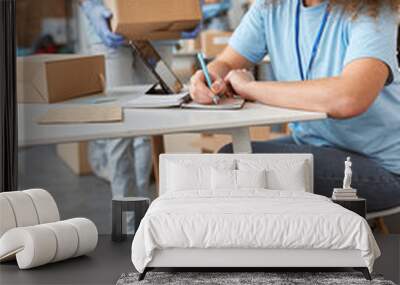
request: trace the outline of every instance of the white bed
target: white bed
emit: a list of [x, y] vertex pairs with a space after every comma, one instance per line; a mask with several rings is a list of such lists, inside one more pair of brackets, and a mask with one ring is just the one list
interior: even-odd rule
[[142, 273], [140, 279], [144, 278], [145, 273], [151, 268], [192, 267], [235, 267], [239, 268], [270, 267], [350, 267], [360, 269], [368, 279], [375, 260], [381, 254], [367, 222], [359, 216], [331, 202], [328, 198], [313, 194], [313, 155], [303, 154], [288, 155], [278, 154], [174, 155], [167, 154], [160, 157], [160, 197], [154, 201], [142, 221], [132, 244], [132, 261], [137, 270]]

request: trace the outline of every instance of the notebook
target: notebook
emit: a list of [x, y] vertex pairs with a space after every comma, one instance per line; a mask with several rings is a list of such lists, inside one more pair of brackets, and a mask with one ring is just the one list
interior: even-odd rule
[[240, 109], [244, 106], [245, 102], [245, 100], [241, 98], [222, 98], [219, 103], [218, 105], [210, 104], [212, 105], [206, 105], [197, 103], [193, 101], [186, 103], [184, 103], [180, 106], [183, 108], [193, 109], [212, 110], [235, 110]]
[[128, 108], [163, 108], [178, 107], [189, 100], [190, 100], [190, 95], [187, 93], [180, 93], [182, 94], [166, 95], [144, 95], [137, 98], [131, 100], [126, 103], [123, 107]]
[[165, 108], [178, 107], [190, 109], [215, 110], [235, 110], [240, 109], [244, 106], [245, 100], [241, 98], [221, 98], [219, 105], [207, 105], [201, 104], [191, 101], [189, 93], [181, 93], [183, 94], [167, 95], [144, 95], [129, 101], [122, 107], [127, 108]]

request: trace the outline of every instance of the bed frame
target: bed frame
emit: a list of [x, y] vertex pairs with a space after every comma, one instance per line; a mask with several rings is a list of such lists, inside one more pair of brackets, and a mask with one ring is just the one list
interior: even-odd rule
[[154, 254], [153, 260], [149, 263], [144, 272], [139, 275], [139, 280], [143, 280], [147, 272], [157, 268], [231, 268], [240, 271], [244, 271], [256, 268], [283, 268], [287, 269], [294, 268], [352, 268], [363, 273], [364, 277], [368, 280], [372, 279], [359, 250], [328, 250], [306, 249], [239, 249], [235, 248], [229, 249], [188, 249], [172, 248], [174, 249], [156, 250]]
[[[296, 249], [240, 249], [236, 248], [214, 249], [171, 248], [171, 249], [156, 250], [153, 259], [139, 276], [139, 280], [143, 280], [147, 272], [156, 268], [228, 268], [240, 271], [246, 271], [246, 269], [263, 268], [342, 268], [346, 267], [361, 271], [367, 280], [371, 280], [371, 276], [359, 250]], [[220, 154], [165, 154], [160, 156], [160, 195], [166, 192], [165, 183], [168, 178], [166, 174], [167, 165], [168, 161], [179, 160], [196, 160], [200, 159], [212, 163], [212, 160], [224, 158], [228, 159], [249, 158], [254, 159], [281, 160], [289, 159], [302, 160], [308, 165], [306, 176], [308, 184], [305, 191], [313, 193], [313, 156], [309, 154]]]

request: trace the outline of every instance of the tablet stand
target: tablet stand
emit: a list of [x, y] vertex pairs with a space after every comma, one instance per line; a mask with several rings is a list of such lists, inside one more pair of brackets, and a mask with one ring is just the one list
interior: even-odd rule
[[157, 83], [155, 83], [149, 90], [144, 93], [147, 95], [165, 95], [170, 94], [167, 89], [163, 87], [163, 85], [159, 82]]

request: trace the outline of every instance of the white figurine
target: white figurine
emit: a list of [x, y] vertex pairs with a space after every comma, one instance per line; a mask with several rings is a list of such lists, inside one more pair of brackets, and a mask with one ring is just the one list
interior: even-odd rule
[[353, 200], [358, 198], [357, 193], [357, 189], [355, 189], [351, 187], [352, 173], [352, 165], [351, 158], [349, 157], [348, 156], [345, 162], [345, 169], [344, 174], [343, 187], [341, 188], [334, 188], [334, 190], [332, 194], [332, 199], [335, 200]]
[[352, 165], [351, 158], [349, 157], [347, 157], [347, 159], [345, 162], [345, 168], [343, 185], [343, 189], [353, 189], [351, 188], [352, 172]]

